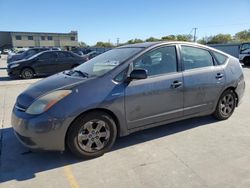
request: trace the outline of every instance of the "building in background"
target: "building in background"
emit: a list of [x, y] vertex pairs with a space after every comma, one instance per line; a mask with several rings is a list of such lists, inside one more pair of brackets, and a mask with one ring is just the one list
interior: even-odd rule
[[77, 31], [72, 31], [68, 33], [55, 33], [35, 32], [25, 32], [5, 31], [0, 31], [0, 50], [14, 48], [23, 48], [44, 47], [58, 47], [65, 50], [70, 50], [73, 48], [78, 46], [78, 35]]

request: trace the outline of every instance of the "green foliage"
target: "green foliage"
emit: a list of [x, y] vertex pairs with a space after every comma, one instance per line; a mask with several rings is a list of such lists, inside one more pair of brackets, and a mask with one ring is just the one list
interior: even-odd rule
[[227, 43], [232, 41], [232, 36], [229, 34], [218, 34], [216, 35], [211, 37], [211, 38], [208, 42], [208, 44], [216, 44], [223, 43]]
[[162, 40], [171, 41], [175, 41], [176, 40], [176, 36], [174, 35], [167, 35], [169, 36], [165, 36], [161, 38]]
[[152, 37], [149, 38], [144, 41], [149, 42], [154, 42], [159, 41], [159, 39]]
[[100, 41], [96, 43], [95, 47], [114, 47], [114, 45], [112, 43], [108, 42], [102, 42]]
[[241, 31], [235, 34], [235, 38], [237, 41], [244, 42], [250, 41], [250, 29], [242, 31]]
[[132, 39], [126, 42], [126, 44], [132, 44], [145, 42], [143, 40], [135, 38], [136, 39]]
[[79, 48], [80, 47], [87, 47], [86, 43], [81, 41], [78, 43]]
[[[221, 43], [240, 42], [249, 42], [250, 40], [250, 29], [246, 30], [244, 30], [237, 33], [233, 36], [229, 34], [218, 34], [213, 36], [203, 37], [199, 40], [197, 42], [201, 44], [217, 44]], [[167, 35], [160, 38], [160, 39], [152, 37], [148, 38], [144, 41], [141, 39], [136, 38], [134, 39], [129, 40], [124, 44], [132, 44], [146, 42], [165, 41], [185, 41], [192, 42], [193, 40], [193, 36], [191, 35], [180, 34], [178, 35]], [[114, 47], [114, 45], [112, 43], [108, 42], [102, 42], [100, 41], [96, 43], [95, 47]], [[86, 47], [87, 45], [83, 42], [79, 42], [79, 46], [82, 47]]]
[[186, 41], [191, 42], [192, 40], [192, 35], [177, 35], [176, 38], [177, 41]]
[[209, 39], [208, 37], [204, 37], [196, 42], [200, 43], [199, 44], [207, 45], [206, 44], [208, 43]]

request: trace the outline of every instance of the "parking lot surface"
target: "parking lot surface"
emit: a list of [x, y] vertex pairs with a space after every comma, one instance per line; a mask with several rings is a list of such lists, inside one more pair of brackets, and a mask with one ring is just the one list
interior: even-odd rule
[[6, 56], [2, 56], [0, 60], [0, 188], [11, 187], [25, 188], [42, 187], [46, 188], [55, 187], [63, 188], [68, 187], [72, 188], [83, 187], [182, 187], [188, 188], [203, 187], [230, 188], [228, 187], [250, 188], [250, 86], [250, 68], [244, 68], [246, 87], [246, 91], [241, 105], [235, 111], [233, 115], [229, 120], [223, 121], [217, 121], [211, 116], [192, 119], [150, 129], [143, 131], [118, 139], [113, 149], [101, 157], [90, 160], [82, 160], [76, 159], [73, 155], [68, 152], [61, 153], [59, 152], [31, 152], [20, 144], [14, 135], [10, 121], [12, 108], [18, 95], [31, 84], [40, 79], [24, 80], [12, 80], [8, 78], [6, 71]]

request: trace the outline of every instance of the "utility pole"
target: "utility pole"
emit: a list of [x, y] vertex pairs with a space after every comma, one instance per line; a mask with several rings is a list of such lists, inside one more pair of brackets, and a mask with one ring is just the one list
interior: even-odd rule
[[194, 29], [194, 33], [193, 42], [196, 42], [196, 32], [198, 28], [192, 28]]
[[119, 39], [121, 38], [117, 38], [117, 47], [119, 44]]

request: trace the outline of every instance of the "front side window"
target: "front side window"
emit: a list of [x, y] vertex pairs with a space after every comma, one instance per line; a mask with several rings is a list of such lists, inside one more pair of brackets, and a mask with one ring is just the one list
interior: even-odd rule
[[45, 36], [41, 36], [41, 40], [45, 40]]
[[27, 53], [27, 57], [29, 57], [37, 53], [36, 52], [35, 50], [28, 50]]
[[71, 39], [70, 37], [71, 41], [75, 41], [75, 37], [71, 37]]
[[213, 66], [213, 59], [209, 51], [203, 49], [192, 47], [186, 46], [182, 46], [181, 49], [182, 60], [183, 64], [184, 70], [188, 70], [197, 68], [201, 68], [206, 67]]
[[52, 36], [48, 36], [47, 39], [49, 40], [53, 40], [53, 37]]
[[[87, 75], [89, 76], [87, 77], [94, 77], [101, 76], [110, 71], [114, 69], [119, 65], [143, 50], [145, 48], [133, 47], [127, 47], [122, 48], [116, 48], [108, 51], [82, 64], [75, 69], [75, 71], [80, 71]], [[71, 73], [74, 74], [74, 73], [75, 72]]]
[[177, 72], [177, 67], [176, 50], [175, 46], [168, 46], [160, 48], [149, 52], [147, 52], [144, 54], [133, 63], [133, 69], [145, 69], [147, 72], [149, 77], [150, 76], [151, 76], [163, 74]]

